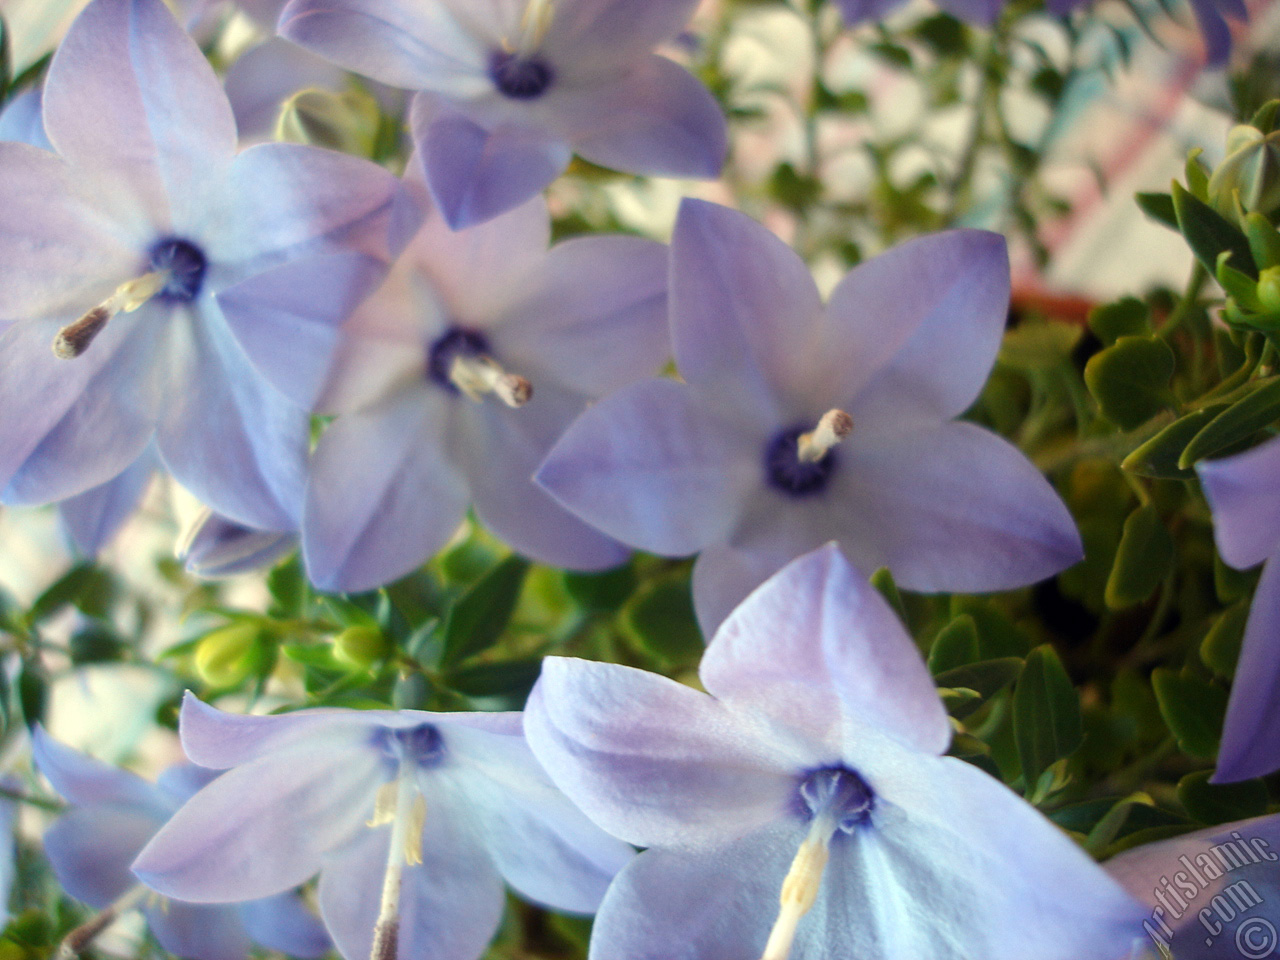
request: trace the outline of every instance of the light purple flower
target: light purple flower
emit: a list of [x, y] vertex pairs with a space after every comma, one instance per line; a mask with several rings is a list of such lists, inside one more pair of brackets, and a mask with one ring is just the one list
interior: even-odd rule
[[548, 657], [524, 716], [529, 743], [555, 783], [595, 821], [615, 835], [646, 848], [614, 881], [595, 921], [590, 960], [824, 960], [830, 958], [941, 960], [1114, 960], [1139, 928], [1140, 908], [1066, 836], [1003, 785], [960, 759], [939, 756], [949, 745], [951, 727], [920, 655], [884, 600], [829, 545], [790, 564], [732, 613], [706, 651], [699, 674], [706, 693], [640, 670], [612, 664]]
[[48, 150], [53, 149], [45, 133], [42, 120], [42, 102], [41, 87], [34, 86], [13, 97], [0, 112], [0, 141], [25, 143]]
[[657, 372], [670, 351], [665, 324], [665, 247], [652, 241], [621, 236], [572, 239], [548, 251], [550, 228], [546, 204], [539, 197], [488, 223], [455, 233], [433, 212], [385, 283], [342, 329], [343, 340], [327, 383], [320, 388], [320, 409], [347, 410], [322, 435], [310, 464], [302, 537], [308, 575], [322, 590], [367, 590], [404, 575], [445, 545], [472, 502], [482, 523], [516, 550], [550, 566], [603, 569], [625, 560], [628, 551], [567, 512], [531, 481], [532, 472], [569, 423], [595, 398], [608, 390]]
[[1280, 768], [1280, 634], [1280, 563], [1275, 559], [1280, 553], [1280, 439], [1275, 439], [1244, 453], [1220, 460], [1200, 463], [1195, 466], [1213, 514], [1215, 540], [1222, 559], [1233, 568], [1246, 569], [1265, 561], [1250, 610], [1227, 710], [1214, 782], [1230, 782], [1262, 776]]
[[530, 199], [564, 171], [573, 153], [605, 166], [643, 175], [715, 177], [727, 151], [725, 121], [712, 95], [680, 65], [651, 51], [679, 34], [697, 6], [696, 0], [523, 0], [477, 3], [470, 0], [292, 0], [281, 15], [280, 33], [350, 69], [390, 85], [420, 91], [411, 108], [415, 141], [432, 195], [453, 229], [483, 222]]
[[134, 462], [111, 480], [59, 502], [58, 509], [63, 529], [77, 552], [84, 557], [95, 557], [107, 543], [111, 541], [138, 506], [161, 465], [153, 444], [148, 446]]
[[57, 154], [16, 143], [0, 143], [0, 408], [0, 497], [10, 504], [63, 500], [113, 479], [134, 462], [153, 439], [165, 468], [203, 501], [240, 523], [280, 530], [298, 522], [309, 424], [305, 408], [288, 397], [298, 376], [328, 363], [338, 323], [372, 288], [416, 224], [417, 212], [391, 174], [362, 160], [295, 145], [267, 144], [236, 154], [236, 130], [225, 96], [206, 60], [159, 0], [94, 0], [76, 20], [54, 58], [44, 87], [44, 126]]
[[1134, 956], [1146, 958], [1176, 956], [1178, 960], [1258, 960], [1275, 955], [1280, 938], [1280, 818], [1274, 815], [1215, 826], [1167, 840], [1137, 847], [1108, 860], [1103, 866], [1131, 893], [1148, 904], [1149, 910]]
[[324, 920], [340, 952], [350, 960], [403, 957], [407, 960], [474, 960], [493, 936], [503, 911], [503, 879], [525, 897], [551, 908], [579, 913], [594, 913], [608, 884], [634, 851], [595, 828], [550, 782], [523, 741], [520, 714], [435, 713], [320, 709], [273, 716], [236, 716], [222, 713], [187, 695], [180, 729], [188, 756], [206, 766], [230, 769], [190, 801], [140, 855], [134, 869], [156, 890], [200, 902], [222, 902], [285, 890], [320, 872], [319, 900]]
[[298, 536], [295, 530], [277, 531], [260, 530], [244, 526], [210, 511], [206, 508], [192, 526], [186, 538], [178, 545], [177, 554], [188, 572], [204, 578], [223, 578], [272, 566], [297, 548]]
[[33, 755], [37, 766], [58, 793], [72, 805], [44, 834], [45, 851], [60, 882], [69, 895], [101, 911], [114, 907], [122, 913], [126, 901], [133, 901], [145, 916], [152, 932], [167, 951], [192, 960], [245, 960], [254, 943], [303, 958], [321, 957], [331, 948], [322, 926], [292, 891], [231, 906], [196, 905], [165, 899], [144, 889], [130, 870], [130, 863], [147, 842], [187, 799], [219, 774], [187, 764], [168, 768], [153, 785], [129, 772], [102, 764], [50, 738], [41, 728], [33, 732]]
[[804, 262], [774, 235], [742, 214], [702, 201], [684, 201], [671, 248], [670, 313], [676, 360], [683, 382], [653, 379], [616, 392], [585, 412], [553, 449], [535, 479], [571, 511], [623, 543], [666, 556], [701, 552], [692, 575], [695, 606], [707, 637], [737, 603], [783, 564], [831, 539], [864, 572], [888, 565], [900, 584], [913, 590], [974, 592], [1014, 588], [1046, 577], [1081, 559], [1081, 542], [1067, 509], [1035, 467], [1009, 443], [974, 424], [951, 421], [975, 401], [1001, 342], [1009, 295], [1009, 269], [1003, 238], [985, 231], [957, 230], [913, 240], [857, 267], [840, 282], [825, 307]]

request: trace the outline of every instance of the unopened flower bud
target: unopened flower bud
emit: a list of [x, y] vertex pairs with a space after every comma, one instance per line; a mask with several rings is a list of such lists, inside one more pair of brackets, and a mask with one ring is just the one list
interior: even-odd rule
[[335, 659], [355, 669], [367, 669], [390, 653], [390, 645], [381, 631], [373, 627], [352, 626], [342, 631], [334, 640], [333, 651]]
[[200, 640], [195, 651], [195, 670], [204, 682], [214, 687], [234, 687], [243, 681], [251, 674], [258, 662], [258, 626], [250, 622], [237, 622], [212, 631]]
[[1258, 299], [1263, 309], [1268, 312], [1280, 312], [1280, 265], [1264, 268], [1260, 273], [1257, 288]]
[[1209, 178], [1208, 193], [1211, 204], [1228, 219], [1235, 221], [1239, 213], [1258, 212], [1268, 214], [1280, 207], [1280, 133], [1266, 133], [1248, 125], [1237, 125], [1228, 135], [1226, 157]]

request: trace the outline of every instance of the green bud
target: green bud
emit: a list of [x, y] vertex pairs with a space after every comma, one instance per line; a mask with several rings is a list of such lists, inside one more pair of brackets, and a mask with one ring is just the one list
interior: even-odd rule
[[310, 87], [298, 92], [283, 104], [274, 133], [278, 140], [322, 147], [362, 157], [371, 157], [374, 153], [380, 122], [380, 112], [377, 102], [367, 92], [356, 90], [335, 93]]
[[1260, 304], [1265, 311], [1269, 313], [1280, 311], [1280, 266], [1270, 266], [1261, 271], [1257, 285], [1257, 296]]
[[1207, 190], [1209, 203], [1229, 220], [1236, 221], [1239, 213], [1258, 212], [1268, 215], [1280, 206], [1280, 133], [1265, 134], [1252, 126], [1238, 125], [1231, 130], [1227, 139], [1227, 155], [1210, 176]]
[[202, 638], [195, 649], [195, 670], [204, 682], [213, 687], [234, 687], [247, 678], [256, 666], [258, 658], [257, 644], [259, 633], [258, 625], [243, 620], [213, 631]]
[[362, 626], [352, 626], [342, 631], [334, 640], [333, 653], [336, 660], [355, 669], [368, 669], [379, 660], [385, 658], [391, 651], [390, 645], [381, 631], [375, 628]]

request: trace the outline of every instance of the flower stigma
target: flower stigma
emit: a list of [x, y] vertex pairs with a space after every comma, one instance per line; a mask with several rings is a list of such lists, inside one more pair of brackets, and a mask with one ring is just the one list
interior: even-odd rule
[[482, 402], [487, 394], [493, 394], [508, 407], [517, 408], [528, 402], [533, 392], [533, 386], [527, 378], [506, 371], [490, 354], [488, 340], [479, 332], [457, 328], [452, 328], [431, 345], [427, 365], [428, 376], [437, 384], [454, 393], [460, 392], [473, 401]]
[[494, 51], [490, 61], [489, 74], [499, 92], [510, 99], [529, 100], [543, 96], [555, 77], [549, 65], [535, 54], [548, 33], [555, 11], [554, 0], [529, 0], [522, 16], [517, 43], [504, 38], [499, 49]]
[[761, 960], [787, 960], [800, 920], [814, 906], [828, 859], [831, 840], [839, 832], [849, 834], [869, 820], [875, 803], [875, 794], [858, 773], [845, 768], [820, 769], [807, 776], [799, 787], [799, 798], [805, 810], [812, 818], [809, 833], [802, 843], [782, 884], [778, 916], [768, 938]]
[[820, 493], [826, 486], [838, 463], [835, 447], [853, 431], [853, 418], [840, 409], [831, 409], [822, 416], [814, 428], [808, 429], [803, 425], [794, 425], [779, 432], [767, 444], [764, 457], [765, 472], [768, 484], [778, 491], [794, 497], [803, 497]]
[[815, 429], [800, 436], [797, 441], [797, 454], [799, 461], [807, 463], [816, 463], [822, 460], [832, 448], [851, 433], [854, 425], [852, 417], [844, 411], [837, 409], [831, 409], [821, 417]]

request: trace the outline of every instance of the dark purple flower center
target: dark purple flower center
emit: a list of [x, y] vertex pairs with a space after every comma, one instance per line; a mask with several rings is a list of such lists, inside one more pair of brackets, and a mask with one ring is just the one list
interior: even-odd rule
[[468, 359], [489, 355], [491, 351], [486, 337], [479, 332], [459, 327], [452, 327], [430, 345], [426, 369], [429, 379], [449, 392], [455, 394], [461, 393], [450, 377], [455, 359], [460, 357]]
[[377, 735], [377, 744], [382, 753], [397, 766], [406, 762], [420, 769], [428, 769], [438, 766], [444, 759], [445, 747], [441, 733], [434, 724], [425, 723], [414, 727], [404, 728], [380, 728]]
[[506, 97], [517, 100], [531, 100], [542, 96], [554, 81], [554, 74], [548, 64], [539, 58], [498, 50], [491, 55], [489, 73], [497, 89]]
[[775, 435], [764, 448], [764, 463], [766, 482], [776, 490], [793, 497], [804, 497], [820, 493], [825, 487], [838, 466], [838, 456], [835, 449], [831, 449], [820, 459], [814, 462], [800, 460], [798, 442], [801, 435], [811, 430], [811, 426], [802, 425], [787, 428]]
[[821, 768], [806, 775], [799, 785], [798, 793], [803, 812], [811, 820], [825, 814], [833, 817], [839, 830], [849, 833], [869, 820], [876, 801], [875, 793], [859, 773], [846, 767]]
[[166, 238], [153, 245], [150, 252], [151, 270], [156, 271], [169, 271], [169, 277], [164, 286], [155, 297], [173, 302], [189, 302], [195, 299], [201, 290], [207, 267], [207, 261], [201, 249], [189, 241], [178, 238]]

